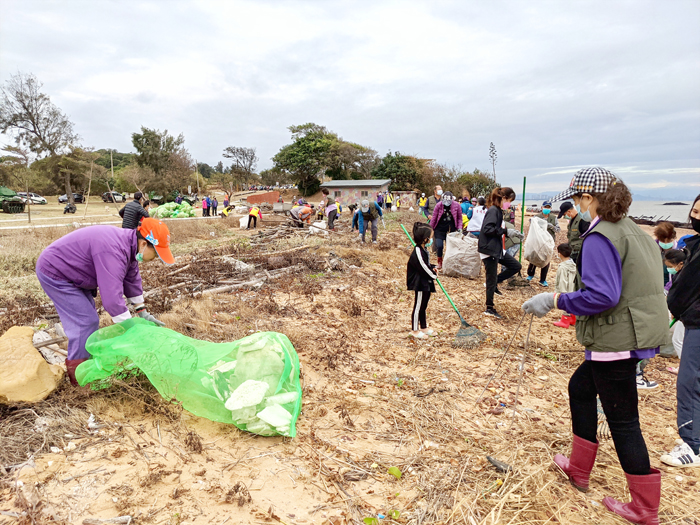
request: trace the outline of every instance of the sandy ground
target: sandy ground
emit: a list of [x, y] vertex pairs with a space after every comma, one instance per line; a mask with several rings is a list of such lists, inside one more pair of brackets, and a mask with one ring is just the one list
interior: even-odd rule
[[[427, 318], [440, 336], [418, 343], [407, 339], [413, 295], [405, 289], [405, 266], [410, 248], [395, 219], [411, 225], [414, 215], [392, 213], [388, 231], [381, 230], [379, 246], [358, 246], [349, 230], [347, 216], [340, 223], [346, 232], [314, 244], [300, 260], [309, 262], [309, 269], [265, 287], [206, 298], [175, 297], [158, 313], [168, 326], [193, 337], [215, 341], [234, 340], [254, 330], [273, 330], [289, 335], [302, 362], [303, 406], [296, 439], [259, 437], [196, 417], [162, 401], [152, 402], [153, 392], [118, 390], [82, 394], [81, 402], [103, 427], [65, 435], [55, 452], [42, 454], [1, 481], [0, 512], [26, 512], [38, 522], [83, 523], [84, 519], [105, 519], [127, 515], [136, 517], [136, 523], [174, 524], [195, 523], [306, 524], [385, 523], [435, 524], [588, 523], [627, 523], [605, 510], [600, 501], [607, 495], [629, 499], [612, 441], [603, 439], [588, 494], [574, 490], [550, 461], [555, 453], [569, 453], [571, 438], [567, 388], [568, 379], [583, 357], [573, 331], [551, 326], [560, 317], [554, 313], [534, 321], [526, 351], [527, 321], [522, 325], [505, 359], [503, 351], [522, 318], [520, 306], [525, 299], [544, 290], [537, 285], [503, 290], [505, 296], [495, 299], [504, 321], [484, 317], [483, 271], [479, 280], [444, 278], [443, 283], [467, 320], [488, 336], [478, 348], [466, 349], [451, 346], [460, 321], [442, 294], [431, 297]], [[658, 457], [673, 446], [675, 438], [675, 377], [664, 370], [678, 360], [658, 358], [647, 367], [647, 376], [661, 385], [657, 390], [640, 392], [640, 416], [653, 467], [662, 470], [661, 523], [700, 523], [700, 471], [675, 470], [661, 464]], [[330, 252], [354, 264], [343, 271], [318, 270]], [[162, 269], [144, 271], [145, 290], [160, 285]], [[499, 472], [485, 458], [489, 455], [513, 467], [510, 472]], [[481, 402], [475, 402], [503, 357], [503, 363]], [[527, 354], [522, 386], [518, 392], [520, 356]], [[0, 514], [0, 524], [16, 522], [15, 518]], [[557, 264], [555, 257], [549, 280], [554, 283]], [[401, 471], [400, 480], [388, 472], [391, 466]], [[179, 252], [182, 263], [195, 253]], [[291, 246], [285, 245], [267, 247], [268, 252]], [[519, 408], [513, 417], [516, 392]]]

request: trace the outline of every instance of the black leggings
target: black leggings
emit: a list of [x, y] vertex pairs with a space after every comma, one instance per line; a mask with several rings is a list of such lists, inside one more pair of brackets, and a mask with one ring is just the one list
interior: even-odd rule
[[336, 220], [337, 216], [337, 212], [338, 211], [334, 210], [328, 213], [328, 229], [333, 231], [334, 227], [334, 221]]
[[253, 227], [254, 229], [257, 228], [257, 217], [252, 215], [249, 215], [248, 224], [247, 228], [249, 229], [251, 224], [252, 221], [253, 223]]
[[[497, 284], [511, 277], [516, 274], [521, 270], [522, 266], [515, 258], [506, 253], [499, 261], [494, 257], [489, 257], [482, 260], [486, 271], [486, 307], [494, 307], [494, 296]], [[498, 265], [501, 264], [505, 268], [498, 274]]]
[[591, 442], [596, 442], [597, 422], [597, 405], [596, 396], [599, 396], [612, 436], [620, 463], [624, 472], [631, 475], [647, 475], [650, 471], [650, 464], [648, 452], [639, 424], [638, 399], [636, 380], [636, 372], [637, 358], [614, 361], [584, 361], [573, 374], [569, 383], [569, 392], [573, 434]]
[[[550, 266], [550, 264], [548, 264], [540, 269], [540, 282], [545, 282], [547, 277]], [[537, 267], [532, 264], [528, 264], [527, 275], [531, 277], [534, 277]]]
[[416, 331], [427, 328], [426, 310], [431, 293], [430, 291], [415, 291], [414, 306], [412, 312], [412, 330]]

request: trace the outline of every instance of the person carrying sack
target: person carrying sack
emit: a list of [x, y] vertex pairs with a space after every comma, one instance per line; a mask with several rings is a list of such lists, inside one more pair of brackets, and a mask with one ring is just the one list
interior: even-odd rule
[[[541, 213], [536, 216], [547, 221], [547, 230], [555, 242], [556, 240], [556, 233], [559, 227], [557, 221], [557, 217], [551, 213], [552, 203], [548, 201], [543, 203], [543, 209]], [[539, 284], [544, 287], [548, 287], [549, 286], [546, 280], [550, 265], [549, 263], [540, 269], [540, 277]], [[530, 263], [527, 270], [527, 281], [529, 282], [533, 280], [535, 273], [537, 267], [534, 264]]]
[[635, 365], [642, 359], [654, 357], [669, 338], [668, 319], [662, 274], [659, 270], [661, 255], [653, 240], [627, 216], [633, 198], [626, 185], [612, 173], [602, 167], [581, 169], [575, 175], [568, 189], [555, 197], [554, 201], [573, 197], [577, 210], [590, 225], [584, 236], [578, 264], [578, 289], [570, 293], [540, 293], [522, 305], [524, 313], [543, 317], [554, 308], [576, 315], [576, 337], [585, 348], [584, 360], [569, 380], [569, 397], [573, 436], [572, 450], [569, 458], [558, 453], [553, 459], [577, 489], [587, 492], [598, 449], [597, 434], [598, 422], [596, 397], [600, 398], [615, 446], [615, 450], [628, 483], [632, 501], [626, 504], [607, 496], [602, 502], [608, 509], [634, 523], [657, 524], [661, 489], [661, 472], [651, 467], [647, 447], [640, 427]]

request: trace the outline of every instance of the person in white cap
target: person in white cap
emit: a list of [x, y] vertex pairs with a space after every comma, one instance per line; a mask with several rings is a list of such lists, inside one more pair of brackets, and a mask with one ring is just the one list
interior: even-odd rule
[[427, 208], [428, 199], [426, 198], [425, 193], [421, 193], [421, 197], [418, 199], [419, 213], [420, 214], [427, 218], [428, 213]]
[[380, 206], [374, 201], [362, 200], [359, 212], [357, 215], [359, 231], [359, 237], [364, 244], [365, 240], [365, 235], [368, 225], [371, 225], [372, 239], [373, 244], [377, 244], [378, 222], [381, 217], [383, 221], [383, 213]]

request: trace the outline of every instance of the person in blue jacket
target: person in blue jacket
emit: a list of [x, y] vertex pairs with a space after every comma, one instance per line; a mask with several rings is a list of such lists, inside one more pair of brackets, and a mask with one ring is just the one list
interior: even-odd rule
[[372, 240], [373, 245], [377, 243], [378, 223], [380, 217], [383, 222], [383, 213], [381, 207], [374, 201], [363, 200], [356, 216], [359, 230], [359, 238], [364, 244], [366, 229], [371, 224]]

